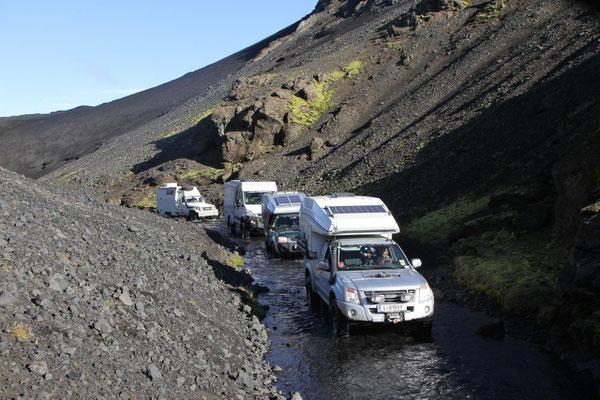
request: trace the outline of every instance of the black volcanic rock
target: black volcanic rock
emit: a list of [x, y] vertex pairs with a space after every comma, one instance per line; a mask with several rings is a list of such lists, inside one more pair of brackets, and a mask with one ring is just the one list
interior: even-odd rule
[[[0, 324], [3, 328], [0, 343], [4, 373], [0, 375], [3, 397], [51, 398], [90, 397], [119, 398], [124, 392], [134, 398], [158, 397], [193, 398], [201, 394], [212, 399], [227, 397], [271, 398], [278, 396], [269, 367], [262, 359], [269, 345], [264, 326], [249, 314], [250, 307], [218, 280], [208, 262], [214, 262], [226, 252], [207, 237], [196, 225], [163, 218], [155, 214], [111, 205], [74, 192], [67, 192], [42, 186], [24, 177], [0, 168], [0, 275]], [[248, 376], [243, 380], [231, 380], [227, 374], [242, 371]], [[227, 280], [232, 273], [221, 272], [220, 278]], [[238, 282], [247, 275], [239, 272]]]

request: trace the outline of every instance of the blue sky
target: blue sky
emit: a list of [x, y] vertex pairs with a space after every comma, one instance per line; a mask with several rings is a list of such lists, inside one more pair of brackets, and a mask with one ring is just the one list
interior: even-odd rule
[[169, 81], [221, 59], [259, 41], [297, 21], [313, 10], [318, 0], [228, 0], [214, 1], [204, 0], [188, 1], [88, 0], [22, 1], [0, 0], [0, 117], [33, 113], [44, 113], [87, 105], [95, 106]]

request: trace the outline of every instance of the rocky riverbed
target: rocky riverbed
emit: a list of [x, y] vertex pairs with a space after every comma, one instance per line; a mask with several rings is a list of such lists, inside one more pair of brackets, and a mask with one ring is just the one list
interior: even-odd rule
[[285, 398], [274, 386], [275, 375], [263, 358], [269, 347], [268, 333], [239, 294], [249, 289], [251, 277], [227, 265], [232, 254], [209, 239], [198, 225], [165, 219], [151, 213], [110, 205], [81, 194], [42, 186], [29, 179], [0, 168], [0, 320], [1, 398], [116, 398], [127, 399], [150, 398]]

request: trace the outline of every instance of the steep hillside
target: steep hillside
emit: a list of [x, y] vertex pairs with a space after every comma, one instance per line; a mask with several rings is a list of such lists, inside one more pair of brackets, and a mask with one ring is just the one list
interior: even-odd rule
[[[195, 398], [275, 398], [279, 394], [271, 383], [275, 378], [262, 356], [269, 350], [266, 330], [239, 294], [248, 289], [250, 277], [226, 265], [233, 255], [211, 241], [202, 229], [190, 226], [182, 231], [181, 223], [144, 212], [102, 203], [88, 196], [45, 187], [0, 167], [0, 326], [0, 349], [3, 365], [0, 383], [1, 398], [140, 398], [144, 397]], [[216, 274], [227, 282], [218, 281]]]
[[460, 283], [473, 290], [473, 296], [446, 299], [471, 302], [481, 295], [496, 305], [499, 312], [536, 322], [548, 335], [548, 345], [582, 364], [599, 379], [600, 323], [597, 202], [600, 197], [600, 84], [596, 76], [600, 66], [600, 16], [597, 8], [575, 1], [503, 0], [479, 1], [421, 0], [407, 1], [385, 0], [351, 1], [321, 0], [310, 17], [266, 45], [209, 95], [195, 97], [42, 178], [57, 185], [77, 185], [108, 201], [132, 207], [152, 208], [157, 184], [174, 181], [199, 185], [208, 198], [220, 205], [223, 181], [236, 177], [276, 180], [282, 188], [302, 190], [312, 195], [346, 190], [383, 197], [399, 219], [407, 238], [430, 249], [438, 288], [444, 289]]

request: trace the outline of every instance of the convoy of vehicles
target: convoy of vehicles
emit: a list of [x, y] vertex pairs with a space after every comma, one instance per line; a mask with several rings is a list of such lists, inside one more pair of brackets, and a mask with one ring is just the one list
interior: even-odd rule
[[156, 199], [157, 209], [160, 214], [167, 217], [184, 217], [192, 221], [202, 218], [216, 218], [219, 214], [217, 208], [213, 205], [205, 202], [203, 197], [195, 186], [180, 186], [176, 183], [168, 183], [158, 189]]
[[[392, 235], [400, 232], [398, 224], [384, 203], [378, 198], [355, 195], [351, 193], [335, 193], [330, 196], [309, 197], [299, 192], [278, 192], [276, 182], [254, 182], [242, 180], [235, 180], [225, 183], [223, 214], [232, 233], [240, 232], [244, 238], [254, 232], [264, 231], [266, 249], [277, 256], [298, 254], [303, 256], [306, 295], [309, 305], [324, 304], [328, 306], [333, 334], [348, 334], [351, 325], [361, 323], [401, 323], [419, 334], [430, 335], [434, 310], [434, 295], [426, 280], [415, 270], [422, 265], [419, 258], [409, 260], [399, 245], [392, 240]], [[157, 190], [157, 208], [160, 214], [167, 216], [183, 216], [193, 220], [198, 218], [219, 216], [215, 206], [205, 203], [197, 188], [169, 183]]]
[[299, 220], [299, 212], [302, 200], [306, 197], [305, 193], [285, 191], [262, 195], [262, 214], [265, 238], [265, 244], [267, 251], [277, 256], [289, 256], [299, 254], [297, 243]]
[[349, 194], [333, 194], [332, 196], [308, 197], [303, 200], [300, 212], [300, 230], [298, 243], [304, 255], [305, 281], [308, 303], [314, 303], [321, 300], [328, 305], [333, 331], [337, 334], [347, 334], [351, 323], [356, 322], [381, 323], [405, 323], [425, 334], [431, 331], [434, 302], [433, 293], [427, 282], [416, 270], [421, 264], [421, 260], [416, 258], [409, 261], [399, 245], [391, 239], [392, 234], [400, 232], [394, 217], [379, 198], [356, 196]]
[[225, 183], [223, 214], [225, 219], [233, 234], [239, 231], [244, 238], [252, 233], [263, 231], [262, 208], [262, 198], [263, 194], [277, 192], [277, 187], [275, 182], [256, 182], [241, 180], [233, 180]]

